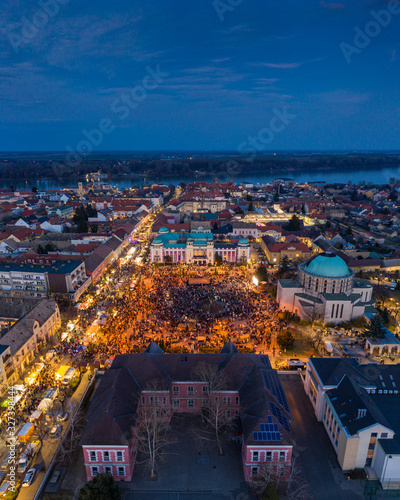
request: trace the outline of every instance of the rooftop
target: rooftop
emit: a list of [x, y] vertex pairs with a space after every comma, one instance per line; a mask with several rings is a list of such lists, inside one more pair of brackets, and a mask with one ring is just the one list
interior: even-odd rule
[[351, 276], [352, 272], [344, 261], [340, 257], [333, 253], [324, 252], [313, 257], [306, 263], [301, 265], [304, 271], [315, 276], [337, 278], [342, 278]]

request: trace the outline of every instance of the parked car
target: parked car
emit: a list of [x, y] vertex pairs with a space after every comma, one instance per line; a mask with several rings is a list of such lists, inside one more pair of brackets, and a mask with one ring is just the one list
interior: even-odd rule
[[58, 418], [58, 420], [62, 422], [67, 420], [68, 418], [68, 414], [66, 413], [64, 414], [59, 414], [57, 418]]
[[2, 483], [0, 487], [0, 498], [4, 498], [6, 495], [8, 489], [11, 484], [9, 481], [6, 481]]
[[58, 437], [61, 433], [61, 432], [62, 429], [60, 425], [57, 425], [53, 427], [50, 432], [50, 437]]
[[31, 485], [34, 480], [36, 469], [32, 468], [33, 469], [29, 469], [22, 483], [22, 487], [27, 487]]

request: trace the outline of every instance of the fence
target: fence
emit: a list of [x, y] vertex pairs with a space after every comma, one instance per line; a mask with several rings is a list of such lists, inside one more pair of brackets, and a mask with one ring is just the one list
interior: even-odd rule
[[[379, 481], [375, 480], [367, 480], [364, 491], [365, 499], [368, 500], [377, 500], [389, 498], [400, 498], [400, 486], [398, 482], [396, 482], [397, 488], [393, 489], [383, 489]], [[387, 486], [390, 487], [390, 484]]]

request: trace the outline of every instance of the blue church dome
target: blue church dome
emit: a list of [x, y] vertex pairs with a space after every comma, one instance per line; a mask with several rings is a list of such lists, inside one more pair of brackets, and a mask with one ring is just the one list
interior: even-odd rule
[[312, 258], [309, 262], [304, 265], [304, 269], [307, 273], [318, 276], [334, 278], [340, 278], [348, 276], [352, 273], [351, 272], [344, 260], [337, 255], [333, 253], [322, 253]]
[[165, 234], [169, 233], [169, 230], [164, 226], [160, 228], [158, 232], [160, 234]]
[[238, 245], [243, 246], [249, 246], [249, 243], [247, 239], [245, 238], [241, 238], [238, 243]]

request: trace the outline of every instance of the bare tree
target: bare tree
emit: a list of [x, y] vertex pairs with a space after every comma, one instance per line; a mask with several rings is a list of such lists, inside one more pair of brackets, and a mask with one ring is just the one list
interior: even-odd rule
[[288, 500], [305, 500], [309, 498], [310, 494], [308, 484], [304, 477], [303, 472], [301, 468], [297, 462], [297, 457], [293, 458], [288, 478], [287, 478], [285, 483], [286, 489], [285, 493]]
[[319, 353], [320, 348], [323, 344], [324, 343], [323, 334], [321, 331], [316, 331], [310, 336], [311, 342], [313, 346], [314, 350], [315, 353]]
[[62, 405], [57, 400], [50, 409], [49, 408], [41, 420], [37, 420], [35, 423], [35, 428], [34, 435], [40, 442], [42, 446], [45, 441], [50, 441], [52, 439], [49, 434], [52, 428], [59, 423], [57, 417], [62, 410]]
[[[193, 379], [204, 382], [207, 388], [203, 401], [203, 405], [201, 414], [204, 422], [213, 429], [214, 432], [219, 454], [223, 455], [223, 451], [220, 438], [220, 434], [223, 428], [231, 426], [236, 416], [234, 412], [237, 408], [228, 403], [228, 397], [223, 395], [228, 386], [225, 375], [220, 371], [216, 365], [204, 362], [200, 362], [195, 367], [192, 372]], [[206, 439], [203, 435], [203, 439]]]
[[[138, 403], [137, 412], [137, 419], [134, 431], [137, 439], [139, 456], [137, 463], [142, 464], [147, 468], [152, 479], [157, 476], [157, 469], [158, 461], [166, 454], [165, 448], [174, 442], [168, 432], [170, 426], [170, 422], [173, 413], [167, 398], [168, 391], [160, 380], [154, 380], [145, 386], [145, 390], [150, 392], [146, 395], [145, 400], [141, 399]], [[162, 397], [166, 398], [164, 404]]]
[[284, 474], [284, 469], [279, 468], [274, 464], [270, 462], [265, 462], [259, 466], [258, 470], [256, 475], [251, 476], [250, 480], [250, 484], [252, 489], [256, 495], [261, 497], [263, 494], [267, 493], [271, 494], [273, 492], [270, 490], [275, 490], [276, 495], [279, 487], [283, 480]]
[[279, 492], [288, 500], [307, 500], [310, 496], [308, 484], [303, 475], [303, 471], [294, 457], [290, 468], [286, 467], [279, 467], [278, 463], [266, 462], [260, 465], [257, 475], [252, 476], [250, 482], [252, 488], [255, 493], [260, 496], [266, 493], [272, 494], [272, 491]]
[[60, 462], [67, 463], [72, 463], [73, 457], [78, 445], [80, 437], [84, 427], [84, 412], [79, 407], [79, 403], [76, 401], [70, 401], [67, 407], [68, 415], [69, 415], [68, 430], [62, 439], [58, 457]]

